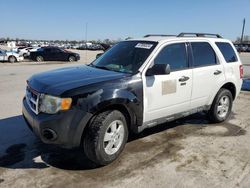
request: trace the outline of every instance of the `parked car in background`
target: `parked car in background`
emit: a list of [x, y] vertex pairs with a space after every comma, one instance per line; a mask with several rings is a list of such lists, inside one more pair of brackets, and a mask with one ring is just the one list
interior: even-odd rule
[[71, 62], [80, 60], [80, 56], [78, 53], [74, 53], [57, 47], [42, 47], [37, 50], [38, 51], [32, 52], [30, 52], [30, 56], [29, 56], [31, 60], [38, 61], [38, 62], [45, 61], [67, 61]]
[[248, 45], [238, 44], [240, 45], [235, 45], [235, 49], [236, 48], [238, 52], [248, 52], [249, 46]]
[[32, 47], [25, 47], [27, 48], [18, 49], [18, 51], [17, 51], [19, 54], [24, 56], [24, 58], [29, 56], [30, 55], [30, 51], [32, 50], [34, 51], [38, 50]]
[[32, 47], [28, 50], [27, 55], [27, 57], [29, 57], [31, 52], [35, 52], [39, 50], [41, 48], [39, 47]]
[[12, 63], [17, 62], [19, 62], [23, 60], [24, 59], [22, 55], [18, 54], [17, 52], [2, 50], [0, 48], [0, 61], [5, 62], [7, 61]]
[[246, 52], [250, 52], [250, 45], [246, 50]]
[[[103, 43], [101, 43], [100, 46], [101, 46], [103, 51], [106, 52], [111, 46], [111, 45]], [[100, 57], [103, 53], [99, 53], [96, 55], [96, 59]]]
[[26, 46], [20, 46], [22, 47], [17, 47], [12, 49], [11, 51], [16, 52], [18, 53], [19, 51], [26, 48]]

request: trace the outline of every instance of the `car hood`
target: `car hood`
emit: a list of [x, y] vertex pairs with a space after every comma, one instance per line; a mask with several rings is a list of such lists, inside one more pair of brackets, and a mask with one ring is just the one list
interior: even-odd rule
[[101, 82], [106, 81], [127, 77], [129, 74], [122, 73], [111, 71], [96, 68], [84, 65], [80, 66], [67, 68], [63, 68], [50, 71], [33, 75], [32, 77], [27, 80], [28, 85], [33, 89], [40, 93], [51, 94], [49, 95], [59, 96], [63, 93], [69, 90]]

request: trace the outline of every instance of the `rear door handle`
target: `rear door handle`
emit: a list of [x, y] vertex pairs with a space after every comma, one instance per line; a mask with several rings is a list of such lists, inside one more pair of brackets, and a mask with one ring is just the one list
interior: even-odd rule
[[183, 77], [179, 78], [179, 82], [184, 82], [190, 79], [188, 76], [181, 76]]
[[218, 75], [222, 73], [222, 71], [218, 70], [217, 69], [214, 73], [214, 75]]

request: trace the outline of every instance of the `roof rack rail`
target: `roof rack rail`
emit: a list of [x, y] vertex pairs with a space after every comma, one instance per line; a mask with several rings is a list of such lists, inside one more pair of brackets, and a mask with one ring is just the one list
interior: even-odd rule
[[158, 37], [156, 36], [163, 37], [172, 37], [177, 35], [172, 35], [158, 34], [148, 34], [144, 36], [144, 38], [151, 37]]
[[178, 35], [177, 36], [177, 37], [181, 37], [190, 36], [190, 35], [196, 37], [206, 37], [211, 36], [209, 37], [223, 38], [222, 36], [218, 34], [204, 33], [183, 33], [185, 32], [181, 33]]

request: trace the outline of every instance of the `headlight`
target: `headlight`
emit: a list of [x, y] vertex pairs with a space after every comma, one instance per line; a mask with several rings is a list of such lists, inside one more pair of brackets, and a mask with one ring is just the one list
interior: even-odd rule
[[48, 95], [44, 95], [46, 94], [42, 95], [41, 94], [40, 101], [40, 111], [46, 113], [50, 114], [54, 114], [61, 110], [66, 110], [70, 109], [72, 101], [72, 99], [70, 98], [61, 98]]

